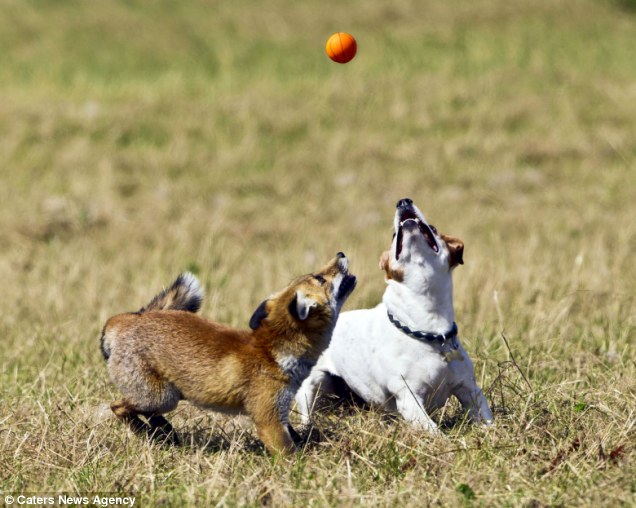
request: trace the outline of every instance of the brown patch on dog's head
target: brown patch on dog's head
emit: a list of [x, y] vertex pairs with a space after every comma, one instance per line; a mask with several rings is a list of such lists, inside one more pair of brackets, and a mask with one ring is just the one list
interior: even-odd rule
[[393, 269], [390, 265], [390, 251], [386, 251], [382, 253], [379, 264], [380, 268], [385, 271], [387, 279], [391, 279], [401, 283], [404, 279], [404, 271], [401, 269]]
[[449, 251], [449, 264], [451, 269], [460, 264], [464, 264], [463, 259], [464, 245], [463, 241], [458, 238], [440, 233], [441, 238], [443, 239], [446, 244]]

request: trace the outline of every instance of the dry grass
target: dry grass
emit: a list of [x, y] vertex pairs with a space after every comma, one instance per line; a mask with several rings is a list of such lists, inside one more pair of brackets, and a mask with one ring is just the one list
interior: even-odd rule
[[[636, 25], [629, 2], [409, 2], [232, 2], [52, 2], [4, 0], [0, 31], [3, 60], [0, 72], [0, 275], [6, 290], [0, 293], [0, 492], [134, 492], [150, 506], [216, 505], [409, 506], [436, 505], [573, 506], [636, 505], [636, 356], [633, 346], [636, 311], [635, 83]], [[204, 315], [242, 327], [263, 297], [340, 250], [347, 252], [360, 283], [346, 308], [375, 305], [384, 290], [377, 259], [389, 241], [394, 202], [411, 196], [440, 229], [466, 241], [465, 265], [455, 272], [456, 309], [461, 335], [497, 414], [497, 423], [486, 431], [461, 424], [453, 404], [442, 417], [447, 437], [434, 440], [376, 412], [339, 407], [317, 418], [324, 436], [288, 463], [263, 454], [247, 421], [211, 415], [182, 404], [173, 422], [192, 445], [182, 448], [161, 448], [135, 438], [110, 417], [103, 405], [115, 398], [98, 349], [98, 331], [108, 315], [138, 308], [182, 269], [197, 271], [207, 290]], [[359, 40], [359, 54], [351, 64], [338, 67], [323, 55], [322, 42], [334, 30], [350, 30]], [[531, 389], [510, 361], [502, 330]]]

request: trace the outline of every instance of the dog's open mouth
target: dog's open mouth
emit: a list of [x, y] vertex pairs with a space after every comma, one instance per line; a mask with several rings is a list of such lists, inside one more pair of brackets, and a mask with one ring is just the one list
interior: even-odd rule
[[396, 259], [399, 259], [402, 250], [403, 230], [406, 223], [415, 223], [425, 239], [430, 248], [437, 253], [439, 252], [439, 247], [432, 230], [427, 224], [420, 220], [420, 219], [412, 210], [405, 210], [400, 216], [400, 221], [397, 233], [396, 252]]

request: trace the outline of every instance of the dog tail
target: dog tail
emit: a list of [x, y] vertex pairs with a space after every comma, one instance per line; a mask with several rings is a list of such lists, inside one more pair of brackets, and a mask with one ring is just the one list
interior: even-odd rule
[[171, 286], [165, 289], [153, 298], [149, 304], [139, 310], [138, 313], [161, 310], [180, 310], [195, 313], [199, 311], [204, 297], [204, 292], [197, 278], [191, 272], [184, 272], [178, 276]]

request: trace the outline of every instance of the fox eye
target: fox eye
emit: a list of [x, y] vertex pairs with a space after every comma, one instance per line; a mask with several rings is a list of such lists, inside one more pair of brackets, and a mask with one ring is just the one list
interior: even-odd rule
[[326, 283], [326, 279], [320, 275], [315, 275], [314, 278], [322, 285], [324, 285]]
[[429, 225], [430, 229], [432, 230], [434, 234], [438, 234], [438, 232], [434, 225]]

